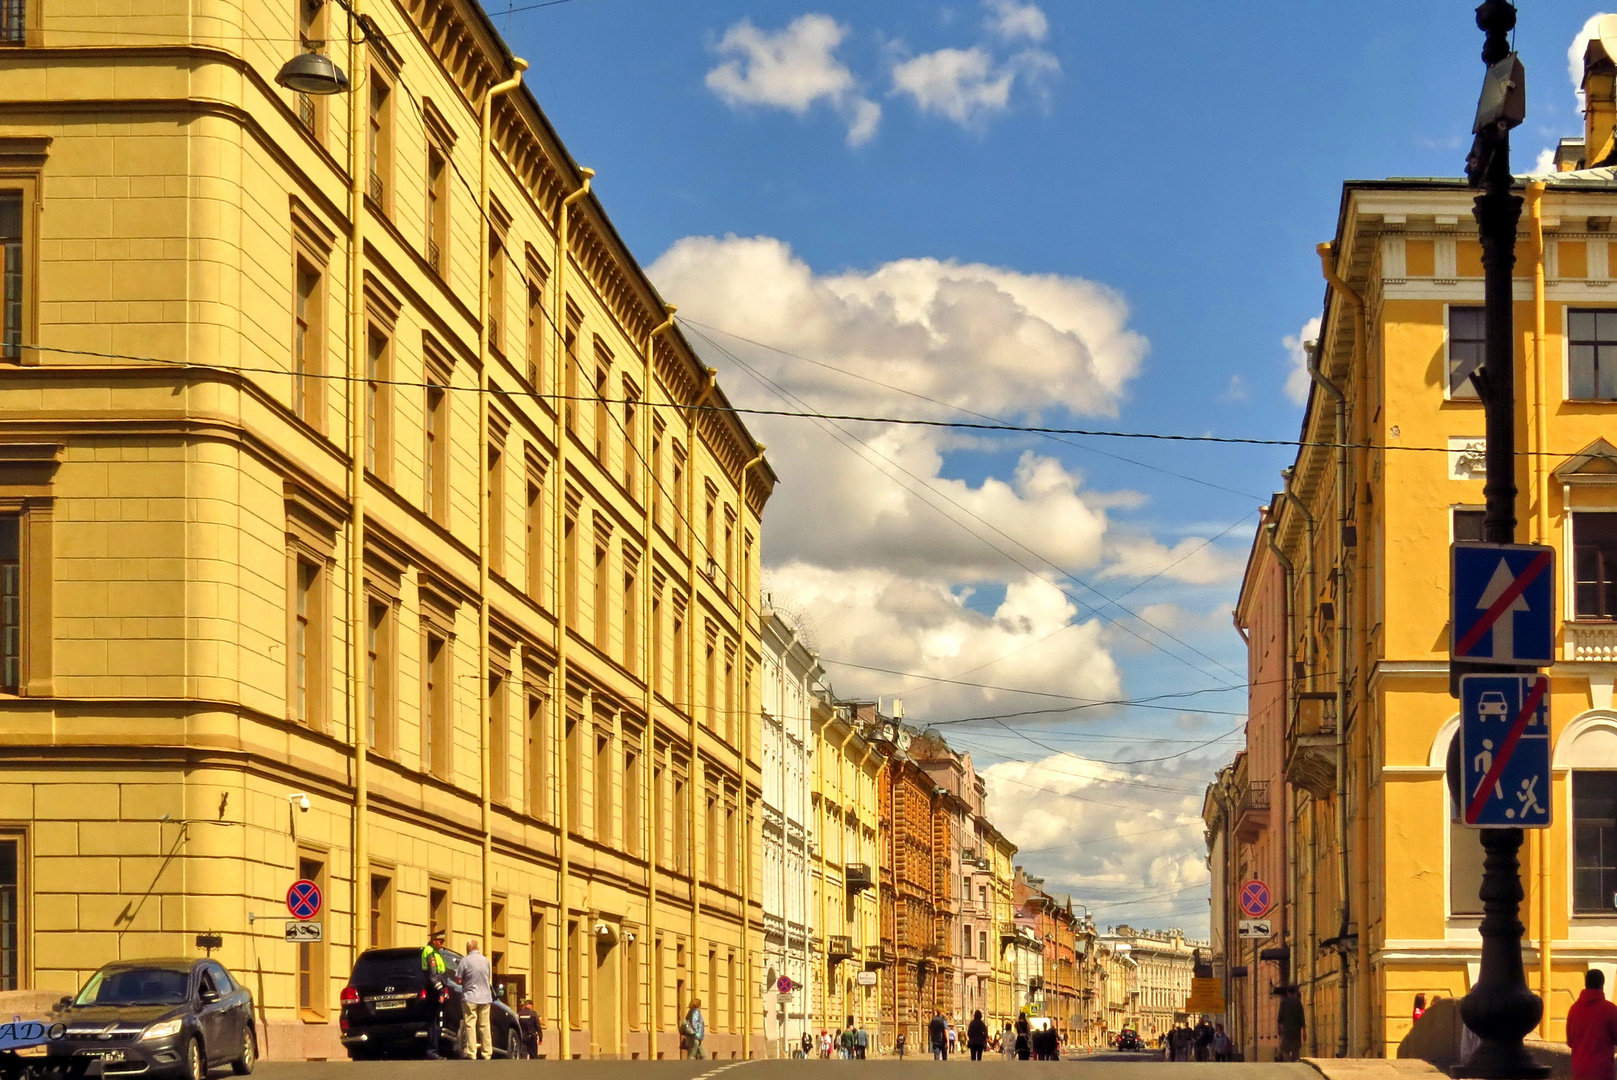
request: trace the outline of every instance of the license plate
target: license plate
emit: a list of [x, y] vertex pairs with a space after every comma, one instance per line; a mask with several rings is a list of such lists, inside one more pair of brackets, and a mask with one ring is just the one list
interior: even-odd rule
[[109, 1049], [105, 1050], [88, 1050], [78, 1051], [76, 1056], [93, 1058], [111, 1062], [120, 1062], [125, 1060], [126, 1052], [121, 1049]]
[[378, 1011], [385, 1010], [402, 1009], [406, 1007], [407, 1002], [400, 1000], [381, 1000], [372, 1003], [373, 1009]]

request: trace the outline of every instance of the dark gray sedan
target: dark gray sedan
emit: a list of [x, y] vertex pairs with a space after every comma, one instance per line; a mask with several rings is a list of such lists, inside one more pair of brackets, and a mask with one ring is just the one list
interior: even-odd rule
[[65, 1037], [49, 1043], [49, 1055], [99, 1058], [106, 1076], [183, 1077], [187, 1080], [205, 1080], [211, 1068], [229, 1065], [238, 1076], [251, 1072], [258, 1056], [251, 995], [222, 965], [210, 959], [177, 958], [121, 961], [108, 964], [93, 975], [75, 998], [63, 998], [54, 1018], [66, 1025]]

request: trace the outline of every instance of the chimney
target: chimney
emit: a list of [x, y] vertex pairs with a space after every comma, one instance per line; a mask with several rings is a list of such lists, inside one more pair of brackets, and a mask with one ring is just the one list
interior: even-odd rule
[[1585, 49], [1582, 88], [1585, 98], [1585, 168], [1606, 165], [1613, 152], [1613, 132], [1617, 119], [1617, 16], [1604, 15]]

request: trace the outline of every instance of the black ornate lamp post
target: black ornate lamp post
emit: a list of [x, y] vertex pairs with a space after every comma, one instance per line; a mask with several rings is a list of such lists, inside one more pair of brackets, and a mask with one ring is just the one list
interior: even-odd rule
[[[1514, 543], [1515, 509], [1513, 273], [1518, 222], [1523, 200], [1512, 192], [1509, 132], [1523, 117], [1524, 90], [1520, 66], [1507, 40], [1516, 23], [1517, 9], [1507, 0], [1486, 0], [1476, 10], [1477, 26], [1487, 34], [1481, 59], [1490, 66], [1478, 112], [1474, 143], [1467, 161], [1467, 179], [1482, 192], [1473, 200], [1485, 273], [1485, 357], [1475, 379], [1486, 410], [1485, 540], [1490, 543]], [[1527, 986], [1521, 951], [1524, 929], [1518, 914], [1524, 895], [1517, 858], [1524, 837], [1521, 828], [1482, 830], [1485, 864], [1479, 895], [1484, 905], [1480, 976], [1459, 1006], [1464, 1023], [1481, 1041], [1469, 1060], [1452, 1070], [1453, 1076], [1506, 1080], [1536, 1080], [1550, 1075], [1550, 1069], [1534, 1063], [1522, 1040], [1540, 1021], [1544, 1004]]]

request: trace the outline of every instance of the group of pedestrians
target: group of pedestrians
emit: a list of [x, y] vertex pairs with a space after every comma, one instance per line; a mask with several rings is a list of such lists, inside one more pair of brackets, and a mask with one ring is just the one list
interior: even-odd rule
[[440, 929], [430, 933], [428, 945], [422, 949], [422, 969], [438, 999], [429, 1017], [427, 1057], [434, 1060], [440, 1057], [439, 1049], [442, 1031], [442, 1008], [449, 1000], [451, 989], [460, 991], [462, 1012], [460, 1027], [463, 1056], [470, 1059], [493, 1059], [492, 1008], [494, 1001], [493, 970], [476, 939], [469, 939], [457, 972], [451, 973], [440, 950], [444, 947], [446, 936]]
[[1221, 1022], [1213, 1023], [1204, 1015], [1194, 1027], [1183, 1024], [1178, 1025], [1165, 1034], [1163, 1041], [1168, 1061], [1226, 1062], [1233, 1060], [1234, 1045]]
[[812, 1033], [805, 1031], [801, 1038], [801, 1056], [808, 1059], [817, 1055], [823, 1059], [837, 1058], [847, 1060], [862, 1060], [866, 1058], [869, 1042], [868, 1034], [864, 1028], [855, 1024], [854, 1018], [849, 1016], [845, 1027], [834, 1034], [826, 1029], [822, 1029], [817, 1043]]

